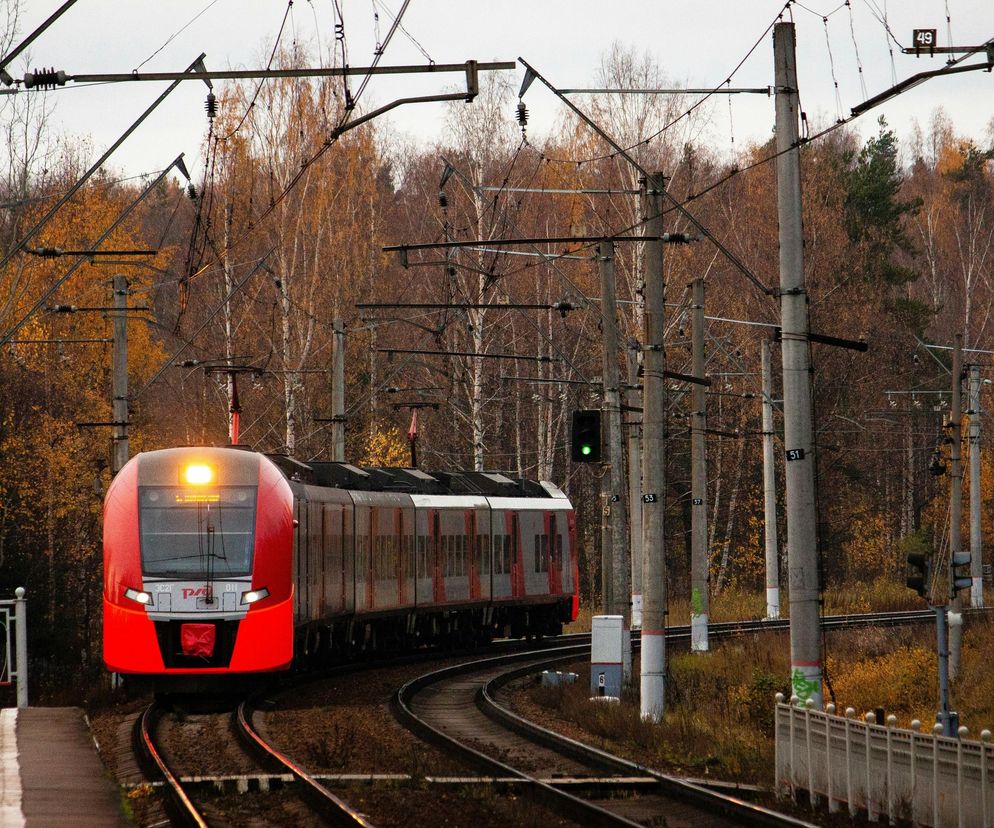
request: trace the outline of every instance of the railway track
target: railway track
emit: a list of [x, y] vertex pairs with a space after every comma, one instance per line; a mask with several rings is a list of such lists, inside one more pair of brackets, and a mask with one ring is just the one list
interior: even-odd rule
[[331, 824], [341, 826], [364, 826], [368, 828], [372, 825], [365, 815], [334, 794], [298, 764], [267, 742], [252, 725], [252, 718], [254, 710], [249, 699], [239, 705], [235, 713], [237, 731], [239, 735], [264, 766], [272, 767], [278, 772], [291, 774], [301, 787], [301, 795], [320, 816]]
[[[663, 814], [669, 826], [733, 825], [796, 826], [807, 823], [673, 777], [572, 740], [522, 719], [497, 701], [498, 691], [513, 680], [585, 656], [589, 653], [589, 640], [564, 642], [557, 652], [531, 652], [485, 659], [425, 674], [404, 685], [394, 697], [394, 714], [411, 731], [477, 769], [499, 779], [518, 779], [523, 790], [544, 806], [582, 825], [634, 825]], [[822, 622], [827, 630], [869, 625], [898, 625], [932, 620], [930, 611], [825, 617]], [[788, 620], [711, 624], [711, 634], [717, 637], [790, 628]], [[674, 642], [690, 638], [690, 627], [670, 627], [666, 637]]]
[[[429, 673], [403, 685], [394, 702], [399, 718], [417, 734], [505, 785], [520, 788], [545, 807], [583, 824], [634, 825], [648, 813], [667, 813], [668, 825], [800, 825], [746, 803], [679, 780], [567, 739], [518, 717], [499, 701], [500, 689], [516, 678], [566, 661], [581, 659], [589, 653], [590, 634], [563, 636], [544, 649], [523, 647], [522, 642], [500, 642], [493, 648], [501, 654]], [[232, 715], [232, 728], [257, 765], [287, 782], [295, 779], [294, 794], [322, 821], [333, 825], [370, 826], [370, 819], [335, 794], [296, 761], [269, 744], [253, 724], [253, 699], [241, 703]], [[169, 767], [165, 752], [156, 743], [157, 724], [165, 710], [153, 703], [136, 720], [132, 739], [146, 778], [160, 783], [169, 817], [177, 825], [206, 826], [211, 821], [190, 791], [193, 782]], [[932, 620], [929, 611], [828, 617], [823, 620], [827, 629], [841, 629], [862, 624], [891, 625]], [[711, 624], [711, 634], [717, 637], [788, 628], [788, 620]], [[689, 627], [670, 627], [666, 637], [674, 642], [689, 638]], [[344, 668], [350, 672], [384, 665], [354, 663]], [[521, 757], [527, 757], [526, 767], [514, 766]], [[407, 657], [415, 664], [420, 657]], [[342, 667], [328, 674], [341, 674]]]
[[136, 718], [133, 738], [136, 756], [147, 779], [163, 781], [162, 789], [167, 812], [174, 825], [206, 828], [208, 824], [203, 815], [184, 790], [179, 778], [168, 765], [156, 740], [157, 724], [164, 710], [157, 704], [153, 702]]
[[[257, 732], [252, 723], [253, 708], [248, 700], [240, 703], [231, 716], [236, 735], [249, 752], [269, 774], [266, 778], [296, 782], [296, 794], [323, 824], [371, 828], [371, 824], [363, 815], [332, 793], [305, 770], [271, 745]], [[190, 789], [207, 781], [204, 777], [184, 777], [170, 765], [159, 739], [159, 721], [166, 711], [154, 702], [137, 717], [133, 735], [136, 754], [147, 779], [160, 783], [166, 813], [173, 825], [203, 828], [215, 822], [234, 823], [231, 819], [217, 820], [211, 818], [209, 810], [199, 805]]]

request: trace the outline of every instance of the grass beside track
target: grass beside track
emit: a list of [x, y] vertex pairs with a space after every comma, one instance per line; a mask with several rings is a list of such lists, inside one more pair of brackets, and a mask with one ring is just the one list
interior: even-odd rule
[[[789, 637], [784, 633], [762, 633], [712, 641], [710, 652], [690, 654], [684, 644], [668, 648], [666, 717], [661, 724], [649, 724], [640, 720], [636, 661], [634, 686], [624, 696], [621, 705], [590, 704], [589, 669], [586, 664], [574, 665], [580, 676], [576, 685], [551, 689], [532, 686], [521, 700], [523, 714], [548, 722], [553, 728], [639, 762], [676, 773], [765, 785], [772, 785], [774, 693], [789, 695]], [[928, 729], [934, 721], [938, 697], [938, 675], [934, 625], [917, 625], [891, 628], [865, 628], [828, 633], [825, 638], [826, 672], [825, 701], [834, 700], [841, 711], [851, 706], [860, 714], [879, 708], [898, 717], [898, 727], [907, 728], [915, 717]], [[989, 654], [994, 648], [994, 618], [966, 617], [961, 672], [951, 685], [951, 702], [974, 739], [984, 727], [994, 729], [994, 674], [989, 668]], [[889, 598], [866, 607], [859, 596], [846, 607], [837, 599], [826, 614], [923, 608], [920, 601], [904, 600], [899, 606]], [[714, 620], [727, 620], [720, 597], [712, 605]], [[742, 606], [750, 599], [736, 597], [724, 606]], [[687, 622], [671, 615], [670, 624]]]

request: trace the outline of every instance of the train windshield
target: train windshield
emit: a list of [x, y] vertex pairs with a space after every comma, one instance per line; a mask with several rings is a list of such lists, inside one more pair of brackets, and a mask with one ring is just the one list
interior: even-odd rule
[[209, 490], [162, 486], [141, 486], [139, 490], [139, 517], [143, 574], [151, 576], [174, 576], [198, 580], [251, 574], [255, 521], [256, 487], [214, 487]]

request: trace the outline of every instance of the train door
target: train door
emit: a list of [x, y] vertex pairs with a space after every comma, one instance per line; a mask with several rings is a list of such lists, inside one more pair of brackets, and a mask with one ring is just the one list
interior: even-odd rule
[[475, 514], [476, 540], [477, 571], [479, 580], [480, 597], [484, 599], [490, 599], [493, 593], [492, 586], [492, 568], [490, 548], [491, 544], [490, 509], [477, 509]]
[[393, 511], [393, 558], [392, 562], [393, 566], [390, 573], [396, 588], [396, 606], [400, 607], [407, 603], [407, 580], [404, 576], [405, 572], [406, 560], [404, 554], [404, 511], [398, 505]]
[[370, 594], [369, 571], [371, 552], [370, 523], [369, 506], [358, 502], [355, 506], [354, 528], [355, 542], [355, 563], [354, 572], [355, 594], [355, 610], [358, 612], [368, 607]]
[[343, 611], [345, 601], [344, 542], [343, 508], [340, 504], [325, 502], [323, 506], [324, 539], [325, 543], [324, 581], [325, 614], [334, 614]]
[[544, 535], [547, 539], [545, 545], [548, 551], [547, 563], [548, 569], [548, 591], [550, 595], [558, 595], [562, 593], [562, 556], [563, 550], [562, 537], [558, 528], [557, 512], [547, 511], [544, 514]]
[[567, 539], [572, 578], [571, 591], [573, 596], [572, 605], [572, 615], [571, 620], [575, 621], [579, 613], [579, 583], [577, 538], [575, 512], [571, 510], [567, 514]]
[[342, 535], [343, 565], [341, 575], [341, 579], [343, 599], [343, 612], [354, 612], [356, 605], [356, 577], [355, 510], [354, 503], [349, 503], [342, 509]]
[[444, 558], [447, 552], [447, 544], [443, 543], [443, 536], [441, 530], [441, 518], [439, 510], [431, 509], [428, 514], [429, 528], [429, 545], [432, 564], [433, 598], [433, 603], [444, 603], [446, 599], [445, 573]]
[[366, 576], [367, 590], [365, 608], [371, 610], [376, 607], [376, 581], [382, 569], [383, 545], [384, 538], [379, 530], [379, 507], [371, 506], [368, 511], [369, 517], [368, 523], [369, 553], [366, 561], [367, 565]]
[[520, 518], [517, 510], [508, 510], [505, 514], [506, 525], [510, 541], [510, 557], [511, 591], [512, 597], [523, 597], [525, 593], [524, 571], [523, 567]]
[[474, 509], [468, 509], [464, 514], [464, 534], [466, 547], [465, 551], [469, 584], [469, 600], [479, 600], [481, 596], [480, 583], [480, 564], [477, 551], [476, 513]]
[[431, 522], [430, 511], [422, 508], [416, 508], [414, 517], [415, 537], [415, 604], [419, 605], [431, 602], [432, 590], [432, 578], [433, 572], [430, 554], [430, 526]]
[[320, 618], [323, 608], [322, 590], [323, 584], [322, 527], [322, 511], [320, 502], [310, 501], [308, 505], [307, 562], [307, 579], [309, 620]]
[[413, 606], [416, 602], [417, 557], [415, 544], [416, 526], [415, 511], [413, 507], [407, 506], [398, 510], [400, 518], [401, 547], [403, 559], [402, 574], [402, 599], [401, 603], [406, 606]]

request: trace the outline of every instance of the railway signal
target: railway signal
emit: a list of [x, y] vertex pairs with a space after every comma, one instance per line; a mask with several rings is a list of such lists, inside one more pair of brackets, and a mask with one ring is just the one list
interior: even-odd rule
[[572, 413], [571, 442], [571, 461], [576, 462], [596, 463], [601, 461], [601, 410], [577, 410]]
[[906, 579], [906, 585], [917, 592], [922, 597], [927, 597], [929, 584], [931, 576], [931, 557], [925, 553], [908, 553], [907, 560], [910, 571]]
[[[970, 568], [972, 557], [970, 551], [960, 551], [952, 554], [950, 562], [950, 598], [956, 598], [961, 590], [971, 588], [973, 583], [971, 575]], [[963, 571], [958, 571], [963, 567]]]

